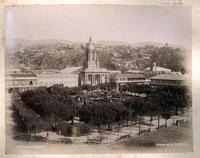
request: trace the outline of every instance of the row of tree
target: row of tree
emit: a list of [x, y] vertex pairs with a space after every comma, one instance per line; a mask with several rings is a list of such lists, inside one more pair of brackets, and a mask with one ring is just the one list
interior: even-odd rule
[[[112, 130], [112, 125], [117, 123], [119, 128], [125, 122], [129, 121], [141, 124], [144, 117], [146, 116], [150, 118], [150, 122], [149, 124], [151, 129], [151, 122], [155, 116], [158, 120], [158, 129], [160, 122], [159, 124], [160, 117], [166, 118], [166, 125], [168, 119], [172, 116], [178, 114], [178, 112], [191, 105], [191, 96], [188, 89], [185, 87], [175, 87], [170, 86], [158, 87], [150, 87], [146, 85], [130, 85], [133, 87], [140, 89], [140, 93], [147, 93], [146, 97], [125, 97], [123, 100], [113, 101], [107, 98], [107, 99], [99, 101], [83, 101], [83, 103], [77, 102], [72, 98], [72, 95], [80, 93], [81, 89], [77, 88], [73, 88], [54, 86], [48, 88], [44, 87], [38, 88], [39, 89], [23, 92], [21, 95], [21, 99], [24, 103], [17, 106], [21, 116], [21, 112], [24, 119], [25, 117], [25, 123], [29, 122], [27, 128], [28, 130], [32, 125], [36, 126], [35, 119], [38, 124], [38, 118], [45, 121], [49, 123], [48, 126], [57, 128], [57, 122], [70, 121], [70, 119], [73, 126], [74, 116], [79, 116], [81, 121], [91, 125], [97, 126], [100, 132], [102, 125], [107, 126], [109, 130]], [[129, 89], [130, 91], [135, 92], [135, 89]], [[33, 122], [26, 120], [34, 120]], [[29, 110], [24, 110], [24, 107]]]
[[21, 130], [25, 131], [27, 140], [30, 141], [32, 137], [32, 133], [36, 134], [37, 131], [48, 130], [48, 122], [44, 121], [41, 117], [41, 116], [31, 109], [27, 107], [22, 103], [24, 102], [18, 102], [17, 104], [15, 103], [13, 107], [14, 114], [15, 116], [15, 120], [18, 120], [18, 126], [21, 126]]
[[101, 83], [97, 85], [95, 85], [85, 84], [80, 87], [80, 90], [85, 90], [90, 91], [97, 90], [98, 89], [107, 91], [111, 91], [116, 88], [116, 84], [114, 83]]
[[152, 93], [152, 89], [153, 90], [151, 86], [150, 85], [146, 85], [142, 84], [141, 85], [133, 83], [128, 83], [119, 87], [119, 91], [126, 91], [134, 93], [143, 93], [148, 94]]
[[87, 104], [81, 108], [79, 113], [80, 121], [97, 126], [98, 126], [99, 131], [100, 133], [100, 126], [103, 125], [107, 125], [109, 130], [112, 130], [112, 124], [117, 121], [120, 127], [120, 123], [124, 120], [127, 119], [128, 114], [128, 110], [127, 109], [123, 104], [122, 102], [112, 102], [106, 101], [104, 102], [91, 102]]
[[91, 102], [87, 104], [82, 108], [80, 110], [79, 114], [80, 120], [85, 122], [90, 123], [99, 127], [99, 131], [101, 125], [108, 125], [109, 130], [113, 123], [118, 122], [120, 127], [120, 122], [127, 121], [131, 121], [131, 125], [133, 121], [140, 123], [143, 119], [146, 116], [150, 118], [150, 122], [149, 125], [151, 125], [151, 121], [156, 117], [158, 120], [158, 129], [159, 127], [160, 117], [165, 118], [167, 126], [167, 121], [172, 115], [177, 115], [179, 111], [183, 111], [184, 108], [191, 106], [191, 97], [186, 87], [163, 87], [154, 87], [151, 94], [150, 92], [146, 97], [133, 97], [125, 98], [124, 101], [116, 102], [110, 102], [108, 99], [103, 102]]
[[78, 104], [75, 104], [71, 96], [68, 93], [70, 92], [65, 88], [64, 88], [56, 86], [51, 86], [53, 87], [47, 88], [45, 87], [36, 89], [36, 90], [27, 91], [21, 94], [21, 99], [24, 103], [26, 105], [37, 113], [43, 118], [48, 121], [52, 122], [52, 126], [56, 127], [57, 122], [61, 120], [63, 120], [67, 121], [71, 120], [73, 125], [73, 118], [78, 114], [79, 106]]

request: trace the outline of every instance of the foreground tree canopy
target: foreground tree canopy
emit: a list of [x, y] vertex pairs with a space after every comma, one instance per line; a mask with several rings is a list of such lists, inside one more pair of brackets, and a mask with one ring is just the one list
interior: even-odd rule
[[27, 91], [21, 94], [22, 101], [23, 101], [25, 105], [32, 109], [37, 113], [43, 118], [46, 119], [51, 120], [55, 123], [60, 119], [67, 121], [72, 120], [77, 115], [79, 107], [77, 103], [76, 105], [69, 94], [68, 95], [69, 91], [65, 88], [64, 88], [56, 86], [53, 86], [49, 88], [39, 88], [34, 91], [33, 90], [29, 91]]
[[[120, 95], [120, 93], [112, 91], [111, 99], [106, 97], [100, 100], [93, 101], [88, 98], [84, 98], [86, 93], [82, 93], [82, 90], [87, 90], [89, 94], [97, 92], [93, 88], [87, 85], [80, 88], [76, 87], [72, 88], [55, 85], [51, 87], [40, 87], [35, 90], [31, 90], [21, 93], [21, 101], [14, 106], [24, 125], [30, 138], [32, 131], [48, 130], [53, 127], [58, 128], [64, 128], [57, 124], [60, 122], [65, 123], [71, 121], [72, 126], [73, 124], [74, 117], [78, 116], [83, 123], [93, 126], [97, 126], [100, 133], [101, 129], [101, 126], [107, 126], [110, 131], [114, 124], [120, 126], [129, 121], [141, 124], [144, 117], [149, 117], [151, 122], [155, 116], [159, 120], [161, 116], [167, 120], [172, 116], [184, 111], [185, 108], [191, 106], [191, 98], [190, 91], [185, 87], [166, 86], [156, 87], [152, 87], [148, 85], [135, 85], [131, 84], [122, 87], [120, 91], [127, 91], [139, 93], [145, 93], [146, 95], [142, 97], [140, 96], [126, 96], [121, 94], [121, 97], [112, 99], [112, 97]], [[106, 92], [105, 95], [107, 95], [108, 89], [113, 85], [99, 85], [100, 89], [99, 91]], [[76, 100], [74, 96], [78, 96], [85, 99]]]

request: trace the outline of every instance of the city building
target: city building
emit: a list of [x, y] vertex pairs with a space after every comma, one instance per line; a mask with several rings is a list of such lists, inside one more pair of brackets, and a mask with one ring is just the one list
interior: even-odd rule
[[77, 87], [78, 85], [78, 74], [68, 73], [62, 73], [58, 71], [51, 71], [45, 70], [39, 71], [38, 69], [37, 73], [22, 73], [19, 71], [18, 71], [15, 73], [6, 73], [5, 79], [6, 85], [6, 91], [10, 93], [21, 92], [28, 90], [32, 90], [38, 87], [44, 86], [49, 87], [55, 85], [59, 85], [71, 87]]
[[90, 36], [89, 41], [86, 46], [86, 59], [84, 63], [83, 64], [83, 68], [80, 73], [79, 80], [79, 84], [81, 85], [88, 84], [92, 85], [96, 85], [100, 83], [104, 83], [109, 82], [109, 71], [107, 69], [101, 68], [99, 66], [99, 61], [96, 53], [94, 44], [92, 43], [92, 39]]
[[6, 87], [6, 91], [10, 93], [15, 92], [22, 92], [26, 90], [30, 90], [36, 88], [34, 87], [38, 87], [37, 81], [37, 77], [36, 74], [30, 73], [24, 73], [18, 72], [16, 73], [12, 73], [6, 74], [5, 79]]
[[117, 74], [111, 74], [110, 78], [110, 82], [113, 83], [117, 84], [116, 85], [116, 90], [118, 91], [120, 86], [124, 85], [128, 83], [143, 84], [149, 84], [149, 81], [145, 79], [145, 75], [144, 74], [136, 73], [119, 73]]
[[114, 81], [116, 84], [120, 84], [131, 83], [144, 83], [146, 82], [145, 77], [145, 75], [144, 74], [140, 74], [124, 73], [117, 73], [119, 74], [114, 74], [110, 77], [112, 82]]
[[57, 72], [59, 73], [47, 72], [45, 73], [41, 73], [37, 74], [37, 82], [39, 86], [47, 86], [47, 87], [57, 84], [69, 87], [77, 87], [78, 85], [78, 74], [63, 73]]
[[153, 67], [146, 67], [148, 68], [144, 69], [146, 78], [150, 78], [157, 75], [164, 74], [171, 74], [172, 70], [171, 72], [171, 69], [166, 68], [157, 66], [155, 62], [154, 62], [152, 66]]
[[160, 85], [175, 86], [184, 86], [185, 84], [185, 79], [184, 75], [180, 74], [160, 74], [162, 75], [158, 75], [150, 78], [151, 82], [149, 83], [152, 85]]

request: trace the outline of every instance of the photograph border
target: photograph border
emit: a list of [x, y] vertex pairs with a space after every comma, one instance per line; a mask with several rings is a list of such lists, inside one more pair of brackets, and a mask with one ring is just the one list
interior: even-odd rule
[[[63, 0], [13, 0], [3, 0], [0, 4], [0, 12], [1, 16], [0, 21], [0, 35], [1, 39], [0, 46], [1, 50], [0, 55], [1, 62], [0, 63], [0, 77], [1, 81], [0, 88], [0, 99], [1, 103], [0, 118], [0, 142], [2, 142], [0, 146], [0, 157], [35, 157], [33, 158], [40, 157], [78, 157], [76, 158], [83, 157], [128, 157], [135, 157], [133, 158], [142, 157], [149, 157], [147, 158], [155, 157], [153, 158], [160, 157], [171, 157], [173, 158], [182, 156], [182, 158], [189, 157], [200, 157], [200, 152], [198, 148], [200, 145], [200, 109], [199, 104], [200, 106], [200, 100], [198, 96], [200, 92], [200, 82], [199, 84], [200, 78], [200, 63], [200, 36], [199, 38], [200, 32], [200, 21], [197, 19], [200, 19], [200, 2], [197, 0], [192, 0], [189, 2], [186, 0], [151, 0], [149, 1], [145, 0], [141, 2], [140, 0], [107, 0], [109, 1], [103, 0], [100, 1], [96, 0], [83, 0], [85, 1], [77, 0], [75, 1], [71, 0], [67, 1]], [[192, 104], [193, 112], [193, 152], [185, 153], [154, 153], [146, 154], [148, 153], [142, 154], [67, 154], [63, 155], [59, 154], [50, 154], [52, 155], [44, 154], [5, 154], [5, 116], [5, 56], [5, 41], [4, 30], [5, 32], [4, 24], [5, 14], [4, 9], [6, 6], [27, 5], [68, 5], [70, 4], [83, 5], [87, 4], [104, 5], [138, 5], [149, 6], [153, 5], [160, 6], [175, 6], [173, 7], [182, 6], [192, 6], [192, 73], [191, 71], [192, 79], [192, 93], [193, 93], [192, 97], [193, 105]]]

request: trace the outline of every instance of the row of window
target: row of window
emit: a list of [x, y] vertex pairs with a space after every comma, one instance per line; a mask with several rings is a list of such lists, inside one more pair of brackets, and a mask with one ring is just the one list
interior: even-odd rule
[[39, 81], [38, 84], [42, 86], [50, 86], [56, 84], [63, 84], [65, 87], [65, 85], [72, 86], [77, 86], [78, 85], [78, 81], [67, 81], [59, 80], [56, 80], [52, 81], [46, 81], [48, 82], [43, 81]]
[[130, 81], [141, 80], [145, 80], [145, 78], [118, 78], [115, 80], [120, 81]]
[[173, 84], [178, 85], [182, 84], [182, 81], [172, 80], [174, 81], [170, 80], [153, 80], [150, 82], [158, 84]]
[[36, 85], [38, 84], [44, 86], [56, 84], [62, 84], [66, 85], [71, 84], [69, 85], [74, 85], [78, 84], [78, 81], [74, 80], [68, 81], [70, 80], [64, 81], [66, 80], [56, 80], [40, 81], [39, 82], [30, 80], [28, 81], [6, 81], [6, 86], [10, 87], [13, 86], [21, 86], [32, 85]]
[[7, 81], [6, 84], [8, 86], [21, 86], [28, 85], [32, 85], [36, 84], [36, 82], [31, 80], [29, 81]]

